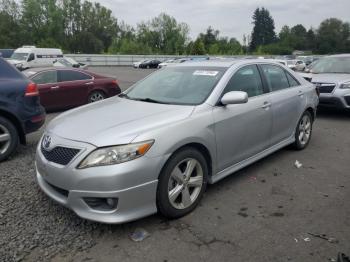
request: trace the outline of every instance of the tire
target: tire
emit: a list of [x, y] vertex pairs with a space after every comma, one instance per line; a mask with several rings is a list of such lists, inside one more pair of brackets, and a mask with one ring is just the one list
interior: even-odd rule
[[313, 119], [311, 114], [309, 111], [305, 111], [302, 116], [298, 122], [295, 132], [295, 141], [293, 145], [293, 147], [297, 150], [301, 150], [307, 147], [311, 139], [312, 131]]
[[0, 162], [5, 160], [9, 158], [15, 151], [16, 150], [19, 143], [19, 137], [18, 132], [16, 128], [12, 122], [7, 119], [0, 116]]
[[92, 103], [98, 101], [104, 100], [106, 97], [105, 93], [102, 91], [95, 91], [91, 92], [91, 93], [88, 98], [88, 103]]
[[[206, 189], [208, 177], [208, 165], [203, 155], [196, 149], [188, 147], [176, 152], [168, 161], [164, 167], [160, 175], [157, 190], [157, 208], [159, 213], [168, 218], [172, 219], [181, 217], [193, 211], [200, 201]], [[189, 168], [193, 172], [185, 172]], [[170, 197], [171, 194], [174, 197]]]

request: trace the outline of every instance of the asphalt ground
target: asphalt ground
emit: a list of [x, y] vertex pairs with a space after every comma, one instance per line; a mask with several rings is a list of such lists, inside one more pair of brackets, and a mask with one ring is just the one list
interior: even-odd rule
[[[192, 261], [205, 261], [270, 262], [295, 261], [308, 262], [331, 261], [336, 258], [338, 252], [350, 253], [350, 113], [332, 111], [323, 109], [319, 111], [314, 127], [312, 139], [307, 149], [300, 151], [285, 148], [262, 160], [208, 187], [199, 207], [189, 215], [180, 219], [168, 221], [157, 214], [137, 221], [121, 225], [108, 225], [91, 222], [79, 218], [74, 213], [50, 200], [45, 194], [41, 192], [35, 181], [34, 161], [35, 149], [43, 129], [28, 136], [28, 145], [19, 147], [17, 153], [9, 160], [0, 164], [0, 261]], [[120, 67], [90, 68], [94, 71], [115, 76], [123, 90], [153, 71]], [[141, 242], [134, 242], [130, 237], [133, 231], [146, 230], [149, 236]], [[59, 114], [58, 112], [47, 115], [47, 122]], [[302, 168], [296, 168], [294, 164], [297, 159], [302, 164]]]

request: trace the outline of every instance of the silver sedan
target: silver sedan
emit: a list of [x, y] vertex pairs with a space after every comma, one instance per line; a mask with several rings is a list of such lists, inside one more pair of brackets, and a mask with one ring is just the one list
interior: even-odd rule
[[264, 60], [236, 60], [231, 62], [225, 61], [190, 62], [167, 67], [152, 74], [136, 84], [119, 96], [72, 110], [60, 115], [48, 125], [37, 147], [36, 161], [37, 181], [41, 188], [47, 195], [61, 204], [71, 209], [82, 218], [107, 223], [121, 223], [133, 220], [159, 212], [166, 217], [175, 218], [188, 214], [197, 206], [202, 197], [208, 183], [213, 183], [258, 160], [288, 145], [292, 145], [297, 149], [304, 149], [310, 140], [318, 102], [318, 97], [314, 86], [286, 67], [272, 61]]

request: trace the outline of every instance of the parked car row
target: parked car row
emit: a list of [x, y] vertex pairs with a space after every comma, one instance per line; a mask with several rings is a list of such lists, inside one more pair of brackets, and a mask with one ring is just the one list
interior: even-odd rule
[[162, 62], [156, 59], [154, 60], [142, 60], [138, 62], [133, 63], [133, 67], [136, 68], [147, 68], [145, 69], [154, 68], [162, 68], [167, 66], [170, 65], [181, 63], [183, 63], [187, 61], [198, 61], [209, 60], [209, 57], [205, 56], [201, 57], [195, 57], [177, 58], [169, 59]]

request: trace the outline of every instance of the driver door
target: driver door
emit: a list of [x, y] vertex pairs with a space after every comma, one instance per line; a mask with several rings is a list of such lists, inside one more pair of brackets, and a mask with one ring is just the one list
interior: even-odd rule
[[231, 91], [243, 91], [248, 93], [248, 102], [244, 104], [239, 104], [223, 106], [220, 105], [215, 107], [213, 112], [215, 124], [215, 129], [217, 149], [217, 154], [218, 172], [227, 168], [259, 153], [269, 147], [272, 125], [272, 113], [270, 109], [271, 104], [264, 89], [261, 77], [258, 69], [256, 65], [248, 65], [239, 69], [232, 77], [228, 83], [222, 95]]

